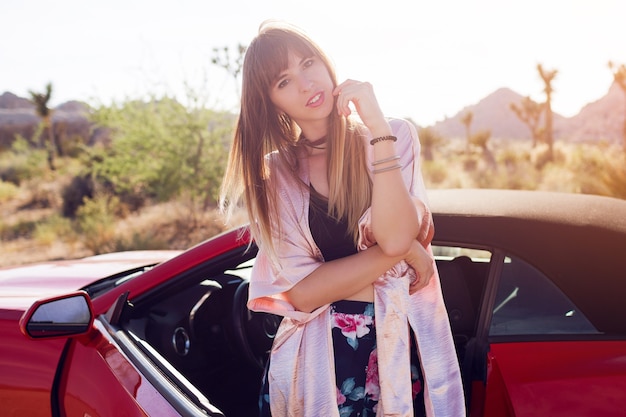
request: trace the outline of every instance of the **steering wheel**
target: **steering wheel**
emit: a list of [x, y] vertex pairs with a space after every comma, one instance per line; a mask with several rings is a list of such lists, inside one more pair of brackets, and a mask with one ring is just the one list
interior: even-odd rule
[[233, 310], [232, 312], [235, 338], [243, 355], [248, 362], [262, 370], [264, 369], [272, 344], [282, 317], [273, 314], [260, 312], [255, 312], [248, 309], [247, 305], [249, 289], [249, 282], [245, 280], [240, 283], [235, 292], [233, 299]]

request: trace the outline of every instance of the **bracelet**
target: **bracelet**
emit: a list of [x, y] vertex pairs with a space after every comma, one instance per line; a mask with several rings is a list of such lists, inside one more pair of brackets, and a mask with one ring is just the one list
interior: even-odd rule
[[396, 140], [397, 142], [397, 138], [396, 136], [388, 135], [389, 136], [384, 136], [375, 138], [370, 141], [370, 145], [373, 145], [377, 143], [382, 141], [386, 141], [390, 140], [395, 142]]
[[372, 165], [373, 166], [379, 165], [384, 163], [400, 159], [400, 155], [396, 155], [394, 156], [379, 160], [373, 162]]
[[373, 174], [376, 174], [384, 172], [402, 168], [402, 165], [398, 164], [395, 164], [395, 165], [388, 167], [372, 170]]

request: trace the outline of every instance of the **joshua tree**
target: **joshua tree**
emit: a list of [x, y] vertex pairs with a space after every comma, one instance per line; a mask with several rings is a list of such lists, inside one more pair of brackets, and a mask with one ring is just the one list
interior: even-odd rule
[[48, 155], [47, 159], [50, 170], [55, 170], [54, 159], [55, 150], [54, 141], [54, 135], [52, 123], [52, 112], [48, 105], [52, 92], [52, 87], [51, 83], [47, 83], [45, 93], [38, 93], [31, 91], [29, 91], [31, 97], [31, 101], [35, 104], [35, 108], [37, 115], [41, 118], [44, 130], [44, 135], [47, 136], [46, 145]]
[[473, 113], [472, 111], [468, 111], [462, 116], [461, 121], [465, 126], [466, 142], [466, 150], [469, 155], [471, 140], [471, 134], [470, 129], [473, 118]]
[[216, 65], [225, 69], [233, 78], [235, 82], [238, 95], [239, 95], [239, 89], [238, 78], [242, 70], [244, 56], [248, 46], [242, 44], [238, 44], [236, 50], [236, 56], [232, 58], [230, 48], [227, 46], [220, 48], [213, 48], [213, 56], [211, 59], [212, 64]]
[[543, 105], [536, 102], [529, 97], [524, 97], [519, 104], [513, 103], [510, 104], [510, 108], [523, 123], [527, 125], [531, 133], [532, 143], [533, 149], [537, 144], [538, 142], [542, 141], [543, 128], [540, 124], [543, 107]]
[[545, 70], [541, 64], [537, 64], [537, 69], [544, 83], [544, 91], [546, 95], [546, 100], [544, 104], [545, 116], [545, 127], [543, 133], [543, 138], [548, 147], [548, 157], [551, 162], [553, 159], [553, 114], [551, 106], [552, 92], [553, 94], [552, 82], [557, 74], [557, 70]]
[[[609, 62], [608, 65], [612, 72], [613, 72], [614, 80], [619, 86], [624, 94], [624, 98], [626, 99], [626, 65], [622, 64], [618, 66], [612, 62]], [[623, 125], [623, 129], [622, 133], [623, 137], [623, 150], [626, 155], [626, 110]]]
[[442, 136], [430, 127], [420, 128], [418, 136], [422, 147], [422, 155], [425, 161], [431, 161], [434, 159], [433, 150], [434, 148], [443, 142]]
[[471, 146], [473, 145], [481, 149], [485, 160], [490, 168], [495, 169], [496, 165], [495, 159], [488, 147], [488, 143], [491, 137], [491, 130], [483, 130], [479, 131], [474, 134], [471, 133], [471, 124], [473, 120], [473, 111], [468, 111], [462, 116], [461, 121], [465, 125], [466, 140], [467, 144], [466, 151], [469, 156]]
[[488, 143], [491, 137], [491, 130], [480, 130], [472, 135], [469, 139], [470, 143], [475, 146], [479, 147], [482, 151], [483, 157], [488, 167], [492, 170], [496, 168], [496, 161], [494, 156], [488, 146]]

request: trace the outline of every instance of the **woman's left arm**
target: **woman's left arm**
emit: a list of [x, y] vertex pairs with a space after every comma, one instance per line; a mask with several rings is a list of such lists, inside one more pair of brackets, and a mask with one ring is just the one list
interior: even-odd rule
[[[392, 140], [380, 140], [365, 144], [372, 147], [373, 189], [371, 209], [371, 227], [375, 240], [385, 254], [389, 256], [396, 256], [407, 252], [413, 240], [417, 238], [422, 227], [423, 218], [419, 214], [414, 201], [404, 180], [401, 169], [406, 168], [413, 170], [414, 166], [408, 167], [402, 167], [399, 162], [401, 156], [404, 163], [414, 164], [416, 156], [415, 146], [411, 146], [411, 154], [409, 159], [404, 155], [399, 155], [397, 144]], [[340, 114], [347, 117], [351, 112], [348, 103], [353, 102], [359, 116], [368, 129], [374, 139], [393, 135], [393, 130], [379, 107], [371, 84], [349, 80], [337, 86], [334, 93], [338, 96], [337, 107]]]

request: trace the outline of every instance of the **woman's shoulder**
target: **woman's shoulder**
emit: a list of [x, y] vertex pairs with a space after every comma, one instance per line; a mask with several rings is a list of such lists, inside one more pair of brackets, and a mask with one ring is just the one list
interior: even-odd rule
[[412, 138], [417, 136], [416, 130], [416, 126], [410, 121], [403, 118], [392, 117], [388, 117], [387, 119], [393, 131], [395, 136], [408, 136]]
[[266, 175], [265, 179], [268, 183], [272, 187], [279, 192], [287, 190], [297, 190], [301, 188], [303, 182], [306, 182], [306, 170], [303, 169], [303, 160], [298, 160], [293, 162], [278, 153], [278, 150], [265, 155], [266, 171]]

